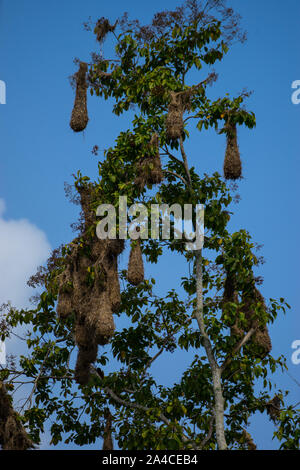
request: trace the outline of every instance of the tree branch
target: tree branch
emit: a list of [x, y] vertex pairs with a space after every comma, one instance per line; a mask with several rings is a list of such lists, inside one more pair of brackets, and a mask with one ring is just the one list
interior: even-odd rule
[[188, 165], [187, 158], [184, 147], [182, 137], [180, 137], [180, 147], [181, 153], [183, 160], [184, 167], [186, 172], [188, 184], [187, 186], [191, 189], [192, 189], [192, 183], [189, 169]]
[[182, 161], [178, 158], [172, 154], [170, 152], [167, 147], [167, 145], [164, 149], [166, 153], [166, 155], [167, 155], [174, 161], [180, 164], [180, 165], [184, 165]]
[[211, 438], [213, 433], [214, 426], [215, 416], [213, 415], [210, 420], [209, 429], [207, 436], [203, 439], [198, 448], [198, 450], [202, 450], [203, 448]]
[[[213, 384], [214, 398], [215, 403], [214, 408], [216, 431], [217, 444], [219, 450], [226, 450], [227, 446], [225, 437], [224, 420], [224, 400], [221, 381], [221, 371], [215, 359], [211, 342], [206, 332], [203, 311], [203, 284], [202, 261], [202, 252], [200, 250], [196, 252], [195, 266], [196, 270], [196, 285], [197, 307], [195, 315], [203, 339], [205, 351], [211, 368]], [[188, 182], [188, 187], [192, 190], [192, 183], [187, 158], [184, 147], [182, 137], [180, 137], [180, 147]]]
[[29, 407], [31, 407], [32, 401], [33, 396], [35, 391], [37, 387], [38, 382], [42, 375], [44, 371], [45, 364], [53, 347], [53, 345], [52, 343], [49, 347], [47, 352], [45, 356], [39, 373], [36, 378], [35, 378], [33, 387], [31, 392], [29, 396], [23, 405], [21, 409], [23, 410], [28, 402], [29, 402]]
[[251, 328], [245, 336], [239, 341], [230, 354], [224, 361], [220, 368], [222, 374], [226, 368], [231, 362], [233, 358], [234, 355], [247, 343], [255, 332], [256, 330], [256, 328]]
[[[150, 411], [150, 408], [148, 408], [144, 406], [137, 403], [129, 402], [119, 397], [113, 390], [108, 387], [103, 387], [104, 392], [108, 394], [111, 398], [119, 404], [126, 407], [134, 409], [137, 409], [146, 412]], [[171, 423], [162, 412], [158, 417], [158, 419], [168, 426], [172, 425], [171, 424]], [[197, 447], [195, 443], [190, 440], [187, 436], [183, 434], [182, 439], [184, 443], [190, 443], [196, 451]]]
[[201, 334], [203, 338], [204, 345], [212, 373], [213, 387], [215, 403], [214, 408], [216, 428], [216, 434], [218, 449], [221, 450], [226, 450], [227, 446], [225, 438], [224, 423], [224, 401], [221, 382], [221, 371], [215, 359], [212, 346], [209, 338], [206, 332], [203, 313], [203, 293], [202, 270], [202, 254], [200, 249], [196, 254], [196, 281], [197, 303], [197, 309], [195, 313], [195, 316], [197, 320]]
[[187, 182], [183, 177], [179, 175], [175, 172], [168, 170], [162, 170], [166, 173], [170, 174], [179, 179], [187, 186]]

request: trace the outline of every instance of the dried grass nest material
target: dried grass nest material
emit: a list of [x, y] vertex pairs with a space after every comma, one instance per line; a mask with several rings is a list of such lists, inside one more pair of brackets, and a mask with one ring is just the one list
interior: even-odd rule
[[57, 313], [64, 318], [68, 316], [73, 312], [81, 318], [86, 318], [86, 324], [94, 329], [94, 333], [97, 338], [110, 336], [109, 330], [113, 335], [114, 327], [112, 318], [112, 314], [118, 310], [120, 302], [120, 287], [118, 273], [118, 265], [117, 256], [124, 250], [124, 240], [100, 240], [96, 239], [90, 248], [90, 257], [83, 253], [76, 244], [67, 259], [67, 265], [64, 272], [59, 275], [59, 289], [57, 309]]
[[271, 420], [276, 422], [276, 420], [278, 420], [280, 416], [281, 410], [281, 401], [280, 399], [276, 394], [273, 399], [268, 402], [266, 406], [267, 410], [267, 412]]
[[25, 450], [29, 449], [34, 448], [34, 445], [21, 423], [19, 415], [15, 412], [12, 406], [10, 398], [6, 390], [4, 383], [0, 381], [0, 445], [2, 448], [2, 450]]
[[257, 447], [253, 440], [251, 435], [244, 429], [243, 428], [243, 433], [242, 435], [243, 439], [246, 444], [248, 448], [248, 450], [257, 450]]
[[168, 112], [166, 120], [166, 133], [168, 138], [174, 140], [178, 139], [183, 136], [184, 129], [183, 116], [185, 110], [185, 106], [182, 97], [182, 95], [179, 91], [178, 93], [171, 91], [170, 94], [170, 102], [168, 108]]
[[78, 191], [80, 196], [80, 203], [82, 211], [82, 213], [84, 221], [84, 231], [86, 232], [91, 225], [96, 221], [96, 217], [95, 213], [96, 212], [91, 209], [91, 205], [93, 201], [93, 187], [88, 185], [89, 186], [84, 186], [78, 187]]
[[[238, 293], [236, 289], [236, 283], [235, 276], [231, 273], [227, 273], [224, 285], [224, 290], [222, 302], [223, 317], [225, 310], [227, 303], [232, 303], [239, 304]], [[231, 335], [241, 337], [244, 335], [244, 331], [239, 325], [238, 310], [234, 324], [231, 327]]]
[[78, 188], [80, 196], [84, 225], [83, 233], [70, 244], [70, 251], [65, 260], [65, 269], [58, 277], [58, 293], [57, 312], [63, 319], [72, 314], [75, 316], [74, 339], [79, 349], [75, 373], [75, 380], [82, 385], [87, 383], [90, 373], [90, 366], [96, 359], [98, 345], [105, 345], [110, 341], [115, 331], [115, 326], [113, 316], [119, 309], [121, 300], [120, 287], [118, 272], [118, 256], [124, 251], [126, 241], [118, 239], [111, 240], [109, 239], [101, 240], [88, 234], [88, 229], [96, 222], [95, 214], [91, 207], [93, 200], [92, 195], [93, 189], [90, 185]]
[[216, 73], [211, 73], [204, 81], [185, 90], [177, 92], [173, 91], [169, 91], [169, 102], [168, 111], [166, 119], [166, 134], [169, 140], [176, 140], [180, 138], [184, 135], [184, 127], [183, 116], [184, 112], [191, 109], [191, 100], [194, 95], [207, 84], [213, 82], [216, 78]]
[[75, 100], [71, 116], [70, 125], [74, 132], [79, 132], [83, 131], [86, 127], [88, 122], [87, 99], [87, 90], [88, 86], [86, 80], [87, 68], [87, 64], [81, 61], [78, 72], [75, 74], [76, 84], [76, 91]]
[[96, 35], [98, 43], [102, 43], [109, 32], [114, 32], [115, 29], [117, 24], [117, 20], [114, 25], [111, 25], [108, 19], [104, 17], [101, 17], [97, 22], [95, 27], [94, 32]]
[[237, 139], [237, 132], [236, 125], [231, 123], [226, 124], [226, 134], [227, 142], [224, 163], [223, 169], [224, 171], [224, 175], [225, 179], [230, 180], [236, 180], [242, 177], [242, 166], [238, 144]]
[[128, 266], [127, 277], [129, 283], [135, 286], [139, 285], [144, 279], [144, 268], [141, 247], [141, 243], [139, 238], [132, 245], [130, 253]]
[[137, 176], [135, 179], [135, 183], [142, 191], [146, 185], [160, 184], [163, 180], [164, 175], [163, 174], [160, 157], [159, 150], [159, 137], [157, 133], [154, 133], [151, 138], [149, 145], [149, 149], [155, 152], [154, 155], [147, 155], [143, 157], [138, 161], [137, 166]]
[[102, 450], [113, 450], [112, 429], [112, 416], [108, 408], [105, 410], [105, 414], [104, 416], [106, 420], [106, 422], [104, 430], [104, 437]]
[[61, 275], [59, 277], [59, 292], [58, 296], [59, 300], [57, 306], [57, 313], [60, 318], [67, 318], [71, 313], [73, 309], [72, 294], [72, 281], [73, 279], [71, 269], [71, 265], [68, 265]]
[[[267, 326], [259, 324], [259, 319], [255, 318], [255, 308], [259, 303], [262, 310], [266, 311], [267, 308], [263, 296], [255, 286], [251, 295], [242, 294], [242, 303], [239, 302], [238, 294], [236, 287], [235, 276], [231, 274], [227, 273], [224, 285], [223, 302], [223, 314], [226, 305], [229, 301], [240, 306], [237, 309], [235, 321], [231, 328], [231, 335], [240, 338], [244, 336], [251, 328], [255, 328], [256, 330], [250, 339], [250, 341], [257, 349], [257, 357], [264, 357], [272, 351], [272, 345]], [[246, 320], [246, 325], [241, 326], [240, 319], [240, 313], [243, 312]]]
[[98, 345], [92, 342], [87, 346], [84, 347], [79, 345], [79, 349], [75, 369], [75, 374], [74, 374], [76, 382], [81, 385], [87, 385], [90, 377], [90, 365], [97, 359]]
[[115, 333], [115, 327], [113, 313], [117, 312], [120, 306], [121, 297], [118, 273], [118, 256], [124, 249], [124, 240], [100, 240], [95, 238], [89, 247], [89, 255], [83, 253], [78, 245], [74, 244], [71, 254], [68, 256], [66, 269], [59, 277], [60, 284], [57, 307], [57, 313], [65, 318], [69, 315], [75, 314], [75, 322], [74, 337], [79, 349], [75, 373], [75, 379], [79, 384], [84, 385], [88, 382], [90, 366], [95, 360], [97, 355], [97, 346], [107, 344]]
[[258, 348], [257, 356], [263, 358], [272, 351], [272, 345], [267, 326], [265, 325], [260, 325], [258, 319], [254, 318], [255, 314], [255, 308], [259, 303], [263, 311], [267, 310], [264, 299], [262, 295], [255, 286], [253, 295], [246, 297], [242, 300], [244, 304], [243, 310], [248, 321], [249, 328], [257, 328], [250, 341]]

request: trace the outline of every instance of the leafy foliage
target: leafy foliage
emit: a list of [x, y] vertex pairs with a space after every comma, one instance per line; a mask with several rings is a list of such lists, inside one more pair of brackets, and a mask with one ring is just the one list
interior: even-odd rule
[[[183, 146], [184, 141], [189, 138], [189, 126], [192, 121], [201, 132], [211, 127], [221, 134], [228, 119], [252, 129], [255, 125], [255, 115], [244, 108], [245, 93], [230, 100], [229, 95], [213, 101], [208, 97], [208, 84], [213, 84], [216, 78], [212, 71], [192, 96], [184, 120], [185, 130], [181, 141], [172, 141], [166, 136], [165, 127], [170, 91], [179, 92], [192, 89], [186, 82], [191, 71], [202, 69], [222, 60], [234, 38], [241, 39], [233, 11], [225, 8], [224, 2], [213, 0], [206, 3], [220, 15], [213, 18], [210, 10], [200, 9], [200, 2], [190, 1], [176, 11], [157, 14], [151, 25], [142, 27], [138, 22], [130, 22], [126, 14], [109, 33], [116, 41], [114, 60], [93, 55], [95, 60], [89, 67], [89, 88], [91, 95], [113, 100], [113, 112], [117, 115], [135, 109], [132, 128], [120, 133], [114, 146], [105, 151], [104, 158], [99, 164], [99, 178], [92, 182], [80, 172], [75, 176], [75, 188], [89, 187], [93, 195], [91, 209], [95, 210], [101, 202], [118, 205], [119, 195], [127, 195], [128, 204], [139, 201], [149, 208], [152, 203], [205, 204], [205, 234], [203, 268], [204, 322], [218, 364], [225, 364], [222, 376], [222, 385], [225, 402], [225, 430], [228, 447], [236, 449], [248, 448], [242, 435], [254, 413], [266, 411], [274, 389], [269, 376], [278, 369], [286, 369], [285, 358], [258, 357], [255, 348], [249, 343], [237, 349], [238, 339], [229, 332], [240, 306], [233, 301], [223, 313], [223, 291], [227, 272], [234, 272], [238, 279], [238, 293], [249, 289], [249, 279], [254, 279], [253, 270], [261, 263], [255, 252], [255, 245], [246, 229], [231, 233], [228, 228], [231, 213], [229, 207], [233, 199], [232, 191], [218, 173], [198, 175], [194, 168], [189, 168]], [[148, 279], [135, 287], [128, 284], [125, 271], [119, 272], [122, 283], [122, 303], [116, 318], [117, 330], [109, 345], [99, 351], [89, 383], [84, 387], [74, 384], [74, 315], [62, 320], [57, 315], [58, 275], [64, 270], [72, 245], [67, 245], [56, 251], [47, 266], [31, 279], [31, 285], [40, 285], [44, 288], [36, 308], [29, 310], [17, 310], [10, 308], [1, 327], [2, 339], [9, 336], [19, 324], [28, 326], [26, 341], [28, 353], [20, 357], [19, 364], [0, 369], [0, 378], [12, 392], [20, 380], [32, 386], [32, 391], [21, 411], [32, 438], [37, 444], [49, 421], [53, 446], [62, 441], [81, 445], [94, 443], [103, 436], [105, 425], [105, 410], [109, 408], [113, 417], [113, 433], [121, 449], [216, 449], [216, 435], [214, 425], [212, 373], [195, 317], [196, 305], [196, 277], [193, 252], [186, 251], [182, 240], [149, 240], [142, 241], [142, 250], [147, 262], [156, 263], [167, 250], [180, 254], [190, 267], [190, 276], [181, 276], [182, 293], [174, 289], [161, 296], [155, 279]], [[147, 186], [141, 190], [134, 183], [137, 162], [148, 150], [148, 144], [154, 132], [160, 136], [160, 155], [165, 157], [163, 183], [158, 187]], [[285, 450], [299, 447], [299, 414], [292, 407], [285, 407], [282, 394], [282, 406], [274, 434]], [[176, 367], [176, 356], [188, 352], [191, 363], [173, 385], [162, 384], [153, 372], [152, 365], [165, 354], [172, 367]], [[283, 300], [270, 299], [267, 310], [257, 307], [256, 314], [261, 323], [268, 324], [289, 306]], [[77, 239], [83, 255], [88, 246], [85, 239], [80, 233]], [[95, 225], [88, 230], [90, 239], [95, 239]]]

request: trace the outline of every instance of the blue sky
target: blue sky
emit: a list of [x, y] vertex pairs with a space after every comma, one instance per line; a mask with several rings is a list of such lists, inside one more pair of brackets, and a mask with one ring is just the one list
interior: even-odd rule
[[[156, 11], [173, 8], [181, 3], [168, 0], [145, 2], [116, 0], [112, 3], [94, 0], [54, 0], [47, 2], [36, 0], [0, 0], [0, 80], [5, 81], [7, 88], [7, 105], [0, 105], [0, 197], [2, 201], [0, 218], [2, 254], [11, 252], [10, 264], [4, 256], [0, 262], [0, 277], [5, 278], [8, 265], [15, 267], [11, 276], [14, 288], [9, 291], [10, 298], [16, 305], [25, 304], [29, 293], [23, 286], [29, 272], [46, 259], [49, 248], [69, 241], [74, 237], [69, 225], [76, 220], [78, 209], [67, 201], [64, 195], [64, 182], [72, 182], [72, 175], [80, 169], [90, 176], [97, 175], [97, 160], [90, 152], [95, 143], [102, 149], [110, 147], [120, 131], [130, 126], [129, 115], [118, 117], [111, 114], [111, 103], [90, 97], [88, 104], [90, 121], [84, 134], [77, 135], [68, 127], [74, 96], [67, 77], [74, 72], [73, 57], [89, 61], [89, 54], [98, 47], [93, 35], [84, 31], [82, 23], [90, 17], [108, 16], [113, 22], [124, 10], [143, 21], [148, 21]], [[282, 317], [270, 328], [274, 355], [286, 354], [292, 376], [300, 382], [300, 366], [291, 364], [292, 342], [300, 338], [299, 323], [300, 300], [299, 295], [299, 268], [300, 260], [298, 243], [300, 232], [299, 215], [299, 143], [300, 105], [291, 104], [292, 82], [300, 78], [299, 53], [298, 45], [300, 41], [299, 22], [300, 4], [298, 0], [277, 1], [269, 0], [233, 0], [229, 2], [243, 17], [242, 23], [248, 33], [247, 43], [233, 47], [220, 66], [215, 66], [220, 78], [214, 88], [208, 90], [212, 97], [222, 96], [227, 92], [236, 94], [244, 88], [254, 91], [246, 106], [256, 113], [257, 125], [255, 130], [239, 129], [239, 139], [244, 177], [239, 189], [242, 201], [233, 208], [235, 212], [232, 223], [232, 230], [243, 228], [249, 230], [255, 241], [264, 245], [261, 253], [267, 260], [259, 272], [265, 278], [262, 290], [265, 297], [284, 297], [293, 308], [286, 317]], [[222, 172], [225, 143], [224, 137], [209, 132], [197, 133], [187, 148], [190, 161], [200, 173]], [[270, 437], [272, 427], [264, 417], [258, 416], [253, 422], [258, 444], [263, 448], [272, 448]], [[178, 271], [187, 269], [181, 261], [174, 257], [165, 259], [159, 271], [164, 277], [163, 289], [173, 288], [175, 280], [168, 270], [171, 261]], [[289, 376], [278, 377], [279, 385], [291, 390], [291, 404], [300, 401], [300, 389]], [[29, 244], [18, 224], [22, 221], [33, 235]], [[170, 357], [156, 365], [158, 373], [165, 373]], [[0, 289], [0, 303], [7, 300], [7, 289]], [[13, 239], [8, 229], [15, 223], [18, 236]], [[146, 267], [146, 275], [156, 274], [158, 267]], [[18, 246], [24, 254], [20, 267], [20, 254], [12, 246]], [[167, 378], [172, 382], [172, 372]]]

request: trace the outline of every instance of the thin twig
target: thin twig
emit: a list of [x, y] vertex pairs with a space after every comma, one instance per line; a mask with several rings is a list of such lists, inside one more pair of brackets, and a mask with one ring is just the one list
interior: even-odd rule
[[170, 174], [179, 179], [185, 184], [183, 185], [187, 185], [187, 181], [181, 176], [174, 172], [169, 170], [164, 170], [164, 173], [166, 173]]

